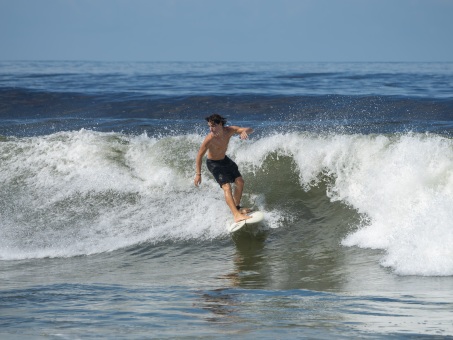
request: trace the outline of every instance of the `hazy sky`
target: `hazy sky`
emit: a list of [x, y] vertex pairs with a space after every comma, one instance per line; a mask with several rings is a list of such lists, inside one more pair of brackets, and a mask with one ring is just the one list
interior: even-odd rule
[[117, 61], [453, 61], [453, 0], [0, 0], [0, 60], [94, 60]]

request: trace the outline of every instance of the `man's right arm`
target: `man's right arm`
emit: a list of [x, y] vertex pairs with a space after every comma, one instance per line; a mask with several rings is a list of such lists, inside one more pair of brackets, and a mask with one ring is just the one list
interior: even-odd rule
[[195, 186], [198, 186], [201, 182], [201, 168], [203, 156], [205, 155], [208, 150], [208, 145], [209, 141], [208, 137], [207, 137], [202, 144], [198, 152], [196, 159], [196, 171], [194, 182]]

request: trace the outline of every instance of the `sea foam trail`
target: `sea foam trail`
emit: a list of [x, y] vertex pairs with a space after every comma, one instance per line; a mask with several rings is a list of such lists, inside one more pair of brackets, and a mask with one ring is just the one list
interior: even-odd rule
[[315, 185], [324, 178], [328, 177], [328, 194], [332, 201], [339, 200], [349, 205], [363, 215], [364, 221], [361, 225], [353, 227], [353, 231], [342, 240], [342, 245], [385, 250], [386, 254], [381, 261], [382, 265], [394, 268], [397, 273], [405, 275], [453, 275], [453, 198], [453, 140], [433, 135], [410, 134], [395, 136], [371, 135], [338, 135], [316, 136], [300, 134], [289, 134], [266, 137], [251, 144], [237, 155], [236, 159], [259, 166], [272, 149], [280, 154], [291, 156], [298, 168], [301, 187], [307, 189]]

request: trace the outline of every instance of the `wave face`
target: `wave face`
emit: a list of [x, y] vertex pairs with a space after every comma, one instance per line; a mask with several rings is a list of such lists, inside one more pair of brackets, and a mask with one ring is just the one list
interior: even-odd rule
[[[0, 177], [0, 260], [52, 257], [70, 257], [111, 251], [144, 243], [183, 242], [228, 238], [225, 226], [231, 218], [218, 186], [203, 166], [203, 183], [198, 189], [193, 186], [194, 160], [203, 136], [196, 134], [180, 134], [169, 136], [130, 135], [117, 132], [108, 133], [82, 129], [32, 137], [3, 137], [0, 141], [1, 168]], [[235, 139], [230, 144], [229, 154], [238, 164], [247, 183], [244, 202], [265, 211], [268, 225], [282, 233], [302, 227], [296, 223], [306, 213], [306, 206], [319, 206], [318, 217], [331, 216], [325, 228], [332, 228], [347, 215], [356, 217], [342, 239], [334, 240], [347, 247], [355, 246], [383, 250], [381, 264], [403, 275], [453, 276], [453, 210], [453, 143], [451, 139], [437, 135], [408, 133], [391, 135], [377, 134], [315, 134], [295, 132], [262, 135], [245, 142]], [[345, 208], [340, 212], [320, 203], [326, 196], [331, 204], [341, 203]]]

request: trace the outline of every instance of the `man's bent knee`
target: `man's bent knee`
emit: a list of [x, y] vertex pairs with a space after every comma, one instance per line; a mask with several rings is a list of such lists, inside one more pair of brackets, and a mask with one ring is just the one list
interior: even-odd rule
[[245, 182], [242, 177], [239, 177], [235, 179], [235, 184], [240, 186], [244, 186]]
[[226, 183], [222, 184], [221, 188], [225, 191], [227, 190], [231, 191], [232, 187], [231, 189], [231, 184], [229, 183]]

